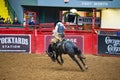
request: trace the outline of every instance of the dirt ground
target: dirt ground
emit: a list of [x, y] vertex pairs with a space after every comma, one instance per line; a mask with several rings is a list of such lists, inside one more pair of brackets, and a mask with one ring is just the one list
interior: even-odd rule
[[76, 63], [72, 61], [68, 55], [63, 55], [64, 62], [65, 63], [61, 66], [55, 62], [52, 62], [50, 58], [46, 55], [32, 54], [26, 54], [18, 53], [20, 54], [14, 53], [0, 53], [0, 80], [120, 80], [120, 57], [107, 57], [99, 56], [89, 55], [85, 55], [87, 59], [87, 63], [89, 68], [87, 71], [83, 72], [82, 73], [76, 64]]

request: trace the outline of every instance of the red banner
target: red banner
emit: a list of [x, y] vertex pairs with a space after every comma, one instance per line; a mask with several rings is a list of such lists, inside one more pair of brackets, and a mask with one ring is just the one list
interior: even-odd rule
[[[68, 40], [71, 40], [72, 42], [76, 44], [76, 45], [82, 52], [83, 54], [84, 50], [84, 46], [83, 43], [84, 45], [83, 40], [84, 42], [83, 38], [84, 40], [83, 36], [73, 35], [67, 35], [64, 37]], [[50, 43], [50, 41], [52, 37], [51, 35], [46, 35], [45, 38], [45, 49], [44, 47], [45, 51], [46, 51], [48, 47], [48, 46]]]

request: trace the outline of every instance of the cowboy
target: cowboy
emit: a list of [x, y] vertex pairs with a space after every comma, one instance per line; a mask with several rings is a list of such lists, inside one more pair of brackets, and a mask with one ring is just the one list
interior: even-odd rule
[[61, 41], [59, 42], [63, 41], [65, 34], [64, 32], [65, 28], [64, 24], [62, 22], [58, 22], [56, 25], [54, 31], [53, 29], [53, 34], [54, 38], [51, 39], [51, 42], [56, 43], [57, 41]]

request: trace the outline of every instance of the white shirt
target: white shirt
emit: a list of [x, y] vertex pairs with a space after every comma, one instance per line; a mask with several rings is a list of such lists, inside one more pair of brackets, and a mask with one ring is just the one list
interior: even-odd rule
[[62, 22], [58, 22], [56, 25], [54, 30], [53, 31], [53, 36], [58, 33], [58, 28], [59, 26], [57, 25], [63, 26], [65, 30], [65, 27], [63, 23]]

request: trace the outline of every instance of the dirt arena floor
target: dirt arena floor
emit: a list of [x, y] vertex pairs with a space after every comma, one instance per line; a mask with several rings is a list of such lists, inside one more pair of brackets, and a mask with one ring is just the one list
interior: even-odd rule
[[55, 62], [52, 62], [50, 58], [46, 55], [32, 54], [26, 54], [18, 53], [20, 54], [14, 53], [0, 53], [0, 80], [120, 80], [120, 57], [107, 57], [99, 56], [89, 55], [85, 55], [87, 59], [87, 63], [89, 68], [87, 71], [83, 72], [81, 72], [77, 65], [72, 61], [68, 55], [65, 55], [63, 56], [64, 60], [64, 64], [61, 66]]

